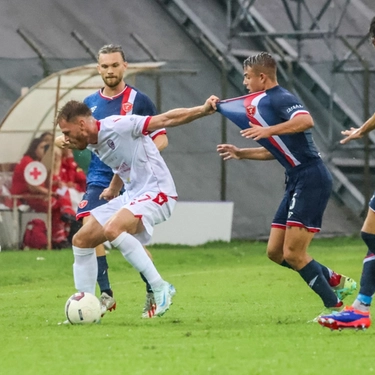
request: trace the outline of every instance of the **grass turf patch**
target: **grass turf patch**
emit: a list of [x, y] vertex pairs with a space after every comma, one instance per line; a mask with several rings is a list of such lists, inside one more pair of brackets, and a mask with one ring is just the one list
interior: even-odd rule
[[[150, 247], [156, 265], [163, 277], [175, 285], [177, 293], [170, 311], [162, 318], [140, 319], [146, 288], [136, 271], [125, 261], [117, 250], [112, 250], [108, 257], [109, 273], [118, 306], [115, 312], [107, 313], [100, 324], [85, 326], [57, 325], [64, 320], [64, 306], [68, 297], [75, 292], [72, 276], [72, 254], [70, 250], [56, 251], [0, 252], [0, 291], [1, 373], [8, 374], [123, 374], [291, 374], [348, 374], [373, 372], [372, 355], [373, 328], [364, 332], [346, 331], [332, 332], [308, 321], [315, 317], [322, 308], [321, 300], [308, 287], [296, 272], [278, 266], [266, 259], [264, 242], [239, 242], [214, 243], [199, 247], [158, 246]], [[366, 248], [358, 238], [315, 239], [310, 252], [316, 260], [359, 281]], [[349, 296], [346, 303], [350, 304], [356, 296]]]

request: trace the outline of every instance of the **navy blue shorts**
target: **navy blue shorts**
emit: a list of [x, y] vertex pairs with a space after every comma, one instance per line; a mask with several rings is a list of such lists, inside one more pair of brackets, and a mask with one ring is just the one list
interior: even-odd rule
[[275, 215], [272, 225], [272, 227], [284, 229], [288, 226], [294, 226], [303, 227], [312, 232], [319, 232], [321, 228], [322, 220], [323, 215], [332, 191], [332, 177], [326, 166], [320, 160], [316, 163], [301, 167], [296, 167], [292, 172], [288, 174], [285, 193], [282, 201]]
[[90, 211], [97, 207], [102, 205], [108, 202], [107, 200], [103, 199], [99, 199], [100, 194], [102, 193], [104, 189], [103, 187], [95, 186], [91, 186], [89, 185], [81, 201], [78, 205], [76, 217], [77, 220], [90, 215]]

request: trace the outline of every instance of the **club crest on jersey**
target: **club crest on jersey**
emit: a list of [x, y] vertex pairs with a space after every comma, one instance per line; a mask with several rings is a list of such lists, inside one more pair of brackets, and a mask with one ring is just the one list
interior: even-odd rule
[[114, 140], [109, 139], [108, 141], [107, 139], [107, 145], [113, 150], [115, 149], [115, 145], [113, 141]]
[[88, 201], [86, 200], [82, 200], [78, 205], [79, 208], [82, 209], [88, 204]]
[[250, 105], [246, 107], [246, 111], [248, 116], [252, 116], [251, 117], [255, 115], [256, 111], [256, 107], [254, 105]]
[[131, 111], [133, 107], [133, 104], [128, 102], [127, 103], [123, 103], [122, 105], [122, 109], [124, 113], [127, 113]]

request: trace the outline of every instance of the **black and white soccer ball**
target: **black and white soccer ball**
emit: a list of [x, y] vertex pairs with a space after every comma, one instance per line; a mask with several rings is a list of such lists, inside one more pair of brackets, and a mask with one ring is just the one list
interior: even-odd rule
[[79, 292], [72, 295], [67, 301], [65, 305], [65, 313], [68, 320], [71, 324], [85, 324], [96, 323], [100, 321], [101, 315], [101, 303], [97, 297], [90, 293], [83, 292]]

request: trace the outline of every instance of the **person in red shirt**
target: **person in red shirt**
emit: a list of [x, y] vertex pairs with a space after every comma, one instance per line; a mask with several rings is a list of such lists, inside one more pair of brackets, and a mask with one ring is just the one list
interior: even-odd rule
[[[48, 199], [49, 189], [46, 181], [36, 186], [29, 184], [26, 180], [24, 174], [27, 165], [34, 161], [41, 161], [50, 146], [49, 143], [40, 138], [35, 138], [30, 144], [27, 150], [21, 160], [16, 166], [13, 175], [11, 188], [10, 190], [12, 195], [26, 195], [19, 200], [19, 204], [28, 204], [35, 212], [48, 212]], [[70, 199], [68, 195], [60, 195], [56, 192], [51, 195], [52, 221], [52, 242], [53, 248], [58, 249], [69, 247], [71, 246], [67, 240], [66, 227], [71, 221], [75, 219], [75, 213], [72, 207]], [[27, 195], [33, 195], [32, 197]]]
[[[55, 158], [52, 191], [58, 191], [65, 194], [69, 194], [73, 210], [76, 212], [85, 192], [86, 188], [86, 175], [83, 170], [79, 167], [74, 158], [72, 150], [68, 149], [61, 149], [55, 146], [54, 151]], [[68, 241], [71, 243], [73, 235], [79, 230], [82, 225], [80, 220], [74, 219], [76, 220], [71, 222], [69, 233], [68, 231], [67, 234]]]
[[61, 153], [61, 162], [58, 174], [60, 182], [65, 185], [69, 188], [75, 189], [78, 193], [84, 193], [86, 190], [86, 176], [83, 170], [79, 167], [74, 158], [72, 150], [68, 149], [58, 149]]

